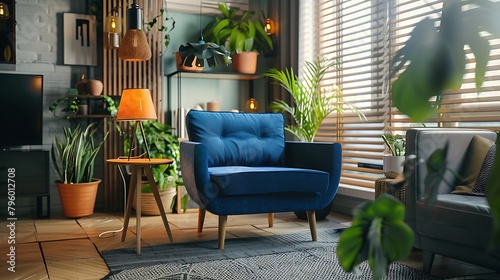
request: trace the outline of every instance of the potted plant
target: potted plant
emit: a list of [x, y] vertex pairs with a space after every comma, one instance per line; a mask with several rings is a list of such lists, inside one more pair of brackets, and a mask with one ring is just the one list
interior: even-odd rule
[[403, 170], [403, 166], [405, 159], [405, 155], [406, 141], [403, 136], [397, 134], [393, 135], [390, 133], [383, 133], [382, 137], [391, 154], [389, 155], [384, 155], [383, 160], [383, 170], [386, 177], [391, 178], [395, 178], [395, 174], [391, 174], [388, 172], [392, 172], [401, 173]]
[[93, 213], [98, 186], [101, 180], [93, 178], [95, 159], [107, 137], [107, 133], [98, 144], [94, 138], [98, 128], [94, 127], [95, 123], [90, 123], [87, 127], [83, 128], [79, 125], [74, 128], [64, 128], [63, 137], [56, 137], [52, 146], [52, 161], [59, 178], [56, 182], [60, 197], [64, 215], [70, 218], [78, 218], [92, 215]]
[[[318, 59], [313, 62], [305, 61], [305, 71], [302, 79], [295, 75], [292, 68], [281, 70], [272, 68], [265, 72], [264, 76], [271, 78], [275, 81], [290, 93], [293, 99], [293, 106], [281, 100], [275, 101], [271, 104], [271, 110], [276, 111], [285, 112], [292, 116], [293, 120], [292, 124], [286, 125], [285, 129], [296, 137], [301, 141], [308, 142], [313, 142], [315, 136], [323, 120], [330, 114], [336, 112], [342, 112], [345, 106], [364, 118], [364, 115], [357, 107], [341, 101], [339, 99], [341, 92], [338, 88], [321, 89], [320, 85], [325, 74], [330, 68], [338, 65], [338, 61], [323, 59]], [[331, 212], [332, 204], [323, 209], [316, 211], [316, 219], [324, 219]], [[306, 212], [294, 212], [300, 219], [306, 219]]]
[[215, 19], [207, 24], [203, 31], [203, 35], [206, 41], [213, 42], [218, 45], [225, 45], [231, 55], [232, 59], [233, 71], [248, 74], [253, 74], [256, 72], [257, 58], [259, 52], [266, 52], [273, 49], [273, 44], [271, 38], [267, 35], [261, 22], [257, 20], [252, 20], [255, 14], [255, 11], [246, 11], [241, 14], [238, 9], [229, 8], [226, 3], [218, 3], [218, 8], [223, 15], [215, 17]]
[[[174, 160], [171, 164], [152, 167], [153, 176], [158, 186], [164, 207], [166, 212], [170, 212], [176, 200], [177, 190], [177, 185], [182, 185], [182, 181], [179, 175], [180, 165], [180, 149], [178, 140], [176, 136], [172, 134], [172, 128], [168, 125], [160, 123], [156, 121], [144, 121], [143, 124], [145, 134], [148, 145], [151, 158], [169, 158]], [[146, 182], [142, 187], [141, 206], [142, 204], [141, 213], [147, 215], [159, 215], [155, 200], [151, 190], [151, 186]], [[139, 147], [145, 151], [145, 144], [139, 129], [134, 129], [136, 134], [125, 138], [124, 147], [127, 152], [130, 149], [131, 137], [136, 137]], [[132, 123], [132, 127], [136, 126]]]

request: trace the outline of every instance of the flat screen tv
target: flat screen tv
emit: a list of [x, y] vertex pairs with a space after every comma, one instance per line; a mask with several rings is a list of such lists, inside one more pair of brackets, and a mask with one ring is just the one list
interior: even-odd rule
[[42, 118], [43, 96], [43, 76], [35, 74], [0, 73], [0, 118], [1, 122], [0, 129], [0, 148], [4, 148], [32, 145], [43, 145], [42, 137], [43, 131], [42, 126], [43, 122]]

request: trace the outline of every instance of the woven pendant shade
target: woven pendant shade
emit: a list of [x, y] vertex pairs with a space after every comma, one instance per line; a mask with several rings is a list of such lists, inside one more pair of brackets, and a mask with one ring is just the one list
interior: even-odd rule
[[127, 31], [125, 35], [119, 48], [119, 52], [118, 54], [120, 59], [127, 61], [137, 62], [146, 61], [151, 58], [151, 51], [147, 41], [145, 31], [137, 29], [132, 29]]

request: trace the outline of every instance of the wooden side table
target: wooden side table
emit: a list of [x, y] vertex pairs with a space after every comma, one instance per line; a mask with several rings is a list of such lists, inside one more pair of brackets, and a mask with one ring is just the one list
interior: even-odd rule
[[129, 193], [127, 200], [126, 210], [122, 235], [122, 242], [125, 241], [129, 221], [132, 209], [132, 205], [134, 196], [133, 193], [136, 192], [137, 199], [136, 208], [136, 230], [137, 250], [137, 254], [141, 254], [141, 229], [140, 225], [141, 217], [141, 183], [142, 171], [144, 171], [151, 186], [152, 192], [154, 196], [170, 241], [172, 244], [173, 240], [166, 215], [161, 201], [159, 192], [151, 170], [151, 166], [173, 163], [173, 159], [160, 159], [134, 158], [128, 159], [108, 159], [107, 162], [116, 165], [129, 165], [131, 168], [131, 175]]

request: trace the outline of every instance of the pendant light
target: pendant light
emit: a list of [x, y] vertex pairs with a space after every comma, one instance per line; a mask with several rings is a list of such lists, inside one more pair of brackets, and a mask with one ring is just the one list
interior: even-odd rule
[[119, 58], [125, 61], [138, 62], [148, 61], [151, 57], [151, 51], [149, 46], [147, 42], [146, 34], [142, 29], [143, 22], [142, 21], [142, 9], [139, 9], [139, 5], [138, 5], [135, 0], [132, 4], [130, 9], [127, 10], [127, 30], [119, 48]]
[[0, 2], [0, 19], [8, 19], [10, 16], [8, 5], [2, 2]]
[[105, 45], [104, 45], [106, 49], [114, 49], [119, 48], [120, 44], [121, 26], [121, 19], [118, 14], [118, 7], [114, 7], [109, 14], [106, 19], [106, 23], [104, 33], [105, 31]]

